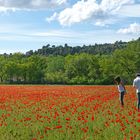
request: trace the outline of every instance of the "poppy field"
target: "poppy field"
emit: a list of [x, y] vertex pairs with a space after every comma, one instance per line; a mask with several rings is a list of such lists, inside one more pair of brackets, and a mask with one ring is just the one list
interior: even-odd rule
[[0, 86], [0, 140], [140, 140], [140, 112], [137, 111], [137, 101], [136, 97], [135, 90], [132, 86], [125, 86], [128, 92], [124, 98], [124, 107], [122, 108], [119, 101], [119, 94], [117, 90], [116, 86]]

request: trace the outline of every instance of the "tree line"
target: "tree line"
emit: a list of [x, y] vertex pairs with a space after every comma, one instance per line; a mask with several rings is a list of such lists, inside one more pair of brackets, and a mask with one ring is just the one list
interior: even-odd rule
[[27, 56], [34, 55], [32, 54], [48, 56], [52, 55], [55, 56], [61, 55], [62, 56], [66, 56], [70, 54], [71, 55], [85, 53], [92, 54], [96, 55], [94, 54], [101, 54], [99, 55], [105, 54], [109, 54], [116, 50], [117, 49], [121, 49], [126, 47], [127, 46], [127, 42], [117, 41], [114, 43], [107, 43], [101, 44], [89, 45], [77, 46], [73, 47], [68, 45], [69, 44], [64, 44], [64, 46], [60, 45], [58, 46], [52, 45], [52, 46], [49, 44], [43, 46], [42, 48], [35, 51], [31, 50], [26, 53]]
[[140, 39], [136, 39], [127, 43], [126, 47], [122, 47], [113, 51], [109, 53], [102, 53], [104, 54], [99, 53], [93, 54], [86, 52], [81, 52], [73, 54], [61, 55], [47, 55], [38, 54], [34, 53], [29, 55], [20, 53], [16, 53], [8, 55], [0, 55], [0, 82], [10, 84], [14, 83], [25, 84], [94, 84], [113, 84], [113, 78], [117, 75], [119, 75], [125, 80], [126, 84], [131, 84], [136, 72], [140, 72]]

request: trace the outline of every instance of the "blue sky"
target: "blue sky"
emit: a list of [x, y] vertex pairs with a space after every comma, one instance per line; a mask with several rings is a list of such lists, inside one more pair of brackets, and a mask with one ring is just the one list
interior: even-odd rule
[[40, 48], [45, 44], [58, 45], [63, 45], [66, 43], [73, 46], [77, 45], [101, 43], [110, 43], [114, 42], [118, 40], [127, 41], [140, 37], [140, 0], [18, 0], [0, 0], [0, 53], [26, 52], [30, 50], [36, 50]]

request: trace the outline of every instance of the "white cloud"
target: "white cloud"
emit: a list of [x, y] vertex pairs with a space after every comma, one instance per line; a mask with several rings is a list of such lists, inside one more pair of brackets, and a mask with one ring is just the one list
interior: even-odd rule
[[54, 0], [54, 2], [56, 2], [60, 5], [66, 3], [68, 1], [66, 0]]
[[124, 5], [133, 4], [134, 2], [134, 0], [102, 0], [101, 4], [100, 5], [101, 9], [104, 9], [102, 10], [106, 12], [110, 12], [112, 13], [110, 14], [115, 13]]
[[46, 18], [46, 21], [50, 22], [56, 19], [58, 14], [56, 12], [50, 17]]
[[122, 16], [129, 17], [140, 17], [140, 4], [133, 4], [131, 5], [127, 5], [120, 8], [122, 9], [120, 9], [118, 14]]
[[60, 24], [65, 26], [66, 25], [71, 25], [75, 23], [81, 22], [87, 20], [93, 20], [95, 21], [95, 25], [102, 25], [106, 24], [107, 18], [108, 20], [113, 16], [111, 15], [117, 14], [117, 13], [120, 9], [122, 6], [127, 5], [134, 3], [134, 0], [102, 0], [101, 3], [97, 3], [97, 1], [95, 0], [83, 0], [79, 1], [70, 8], [67, 8], [62, 11], [56, 15], [58, 16], [54, 18], [53, 19], [54, 15], [51, 17], [49, 18], [55, 20], [56, 18], [60, 23]]
[[0, 24], [0, 41], [35, 41], [39, 40], [41, 42], [47, 38], [47, 39], [50, 38], [59, 38], [60, 41], [60, 38], [69, 39], [83, 37], [84, 39], [84, 33], [80, 33], [75, 31], [67, 30], [49, 30], [43, 31], [45, 30], [41, 31], [43, 30], [34, 29], [33, 30], [32, 25], [20, 24], [21, 25], [9, 24]]
[[68, 1], [66, 0], [0, 0], [0, 11], [4, 11], [4, 12], [8, 10], [11, 10], [16, 9], [14, 10], [21, 9], [27, 10], [32, 9], [40, 9], [51, 8], [56, 7], [60, 5], [64, 4]]
[[92, 15], [93, 13], [98, 12], [99, 8], [98, 5], [97, 5], [95, 0], [91, 0], [85, 1], [84, 0], [77, 2], [72, 8], [68, 8], [61, 12], [60, 13], [58, 17], [58, 19], [61, 25], [71, 25], [71, 24], [86, 20], [87, 19], [89, 19]]
[[132, 23], [134, 24], [130, 24], [129, 27], [120, 29], [119, 28], [118, 33], [127, 34], [139, 34], [140, 36], [140, 24], [136, 23]]

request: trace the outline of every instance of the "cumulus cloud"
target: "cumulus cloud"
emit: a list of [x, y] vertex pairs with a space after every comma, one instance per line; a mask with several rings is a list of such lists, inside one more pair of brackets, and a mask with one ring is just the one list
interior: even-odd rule
[[140, 24], [136, 23], [132, 23], [134, 24], [130, 24], [129, 27], [120, 29], [119, 28], [118, 33], [127, 34], [140, 34]]
[[124, 5], [133, 4], [134, 2], [134, 0], [102, 0], [102, 1], [100, 5], [101, 9], [103, 9], [103, 11], [112, 12], [110, 13], [115, 13]]
[[[62, 25], [71, 25], [75, 23], [82, 22], [80, 21], [88, 20], [90, 19], [95, 20], [95, 24], [98, 25], [102, 25], [106, 24], [103, 22], [110, 17], [115, 14], [117, 14], [118, 11], [122, 6], [134, 3], [134, 0], [103, 0], [99, 3], [98, 4], [96, 0], [81, 0], [74, 4], [71, 8], [67, 8], [62, 11], [56, 15], [58, 16], [56, 17], [51, 19], [57, 19], [60, 23]], [[54, 17], [54, 15], [52, 16]], [[97, 24], [96, 22], [97, 20]]]
[[71, 24], [86, 20], [87, 19], [91, 17], [93, 13], [99, 12], [97, 11], [99, 10], [98, 3], [97, 5], [95, 0], [91, 0], [85, 1], [83, 0], [78, 2], [71, 8], [67, 8], [63, 11], [59, 13], [58, 19], [61, 25], [71, 25]]
[[27, 10], [32, 9], [42, 9], [55, 7], [66, 3], [68, 1], [66, 0], [0, 0], [0, 11], [3, 11], [15, 9], [29, 9]]

